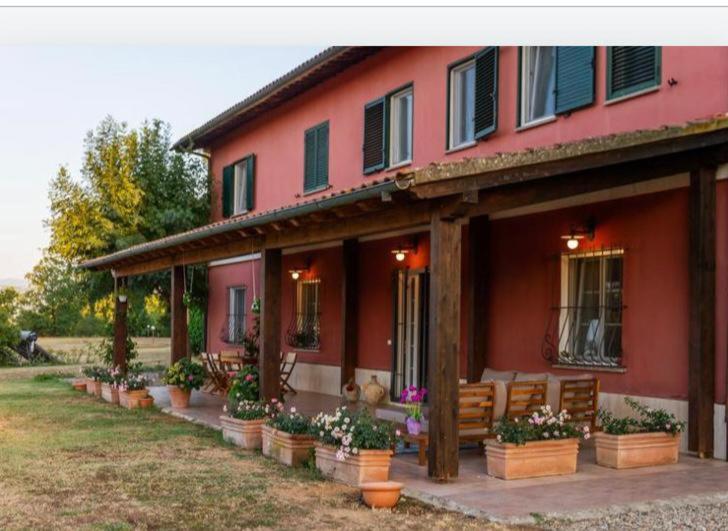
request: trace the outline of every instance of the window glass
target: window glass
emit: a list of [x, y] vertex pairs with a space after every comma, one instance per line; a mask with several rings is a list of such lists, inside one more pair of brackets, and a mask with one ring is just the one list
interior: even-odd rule
[[236, 344], [241, 344], [246, 331], [245, 312], [245, 288], [241, 287], [234, 287], [229, 289], [228, 329], [228, 342]]
[[556, 47], [551, 46], [545, 47], [540, 46], [536, 47], [522, 47], [521, 95], [521, 125], [525, 125], [554, 115], [555, 109], [555, 65]]
[[391, 122], [390, 131], [391, 144], [390, 149], [390, 165], [392, 166], [412, 160], [412, 126], [413, 96], [412, 89], [409, 88], [391, 96], [390, 103]]
[[450, 147], [454, 148], [474, 140], [474, 118], [475, 96], [475, 64], [473, 60], [451, 69], [450, 90], [451, 97], [450, 108], [451, 115], [450, 132]]
[[234, 171], [234, 178], [233, 187], [234, 191], [233, 206], [233, 214], [238, 214], [246, 211], [246, 195], [247, 159], [235, 164]]
[[287, 343], [296, 348], [315, 350], [319, 348], [320, 340], [320, 279], [298, 279], [296, 285], [295, 316], [287, 333]]

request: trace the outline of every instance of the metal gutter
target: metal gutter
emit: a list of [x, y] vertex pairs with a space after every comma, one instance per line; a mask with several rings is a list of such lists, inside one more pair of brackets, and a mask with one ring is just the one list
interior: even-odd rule
[[241, 229], [251, 228], [273, 222], [281, 221], [340, 206], [349, 204], [379, 196], [384, 192], [393, 192], [399, 190], [395, 181], [387, 181], [381, 183], [317, 201], [289, 207], [256, 216], [245, 217], [235, 221], [231, 221], [197, 229], [134, 246], [111, 254], [83, 262], [80, 266], [85, 269], [94, 269], [149, 252], [165, 249], [209, 237]]

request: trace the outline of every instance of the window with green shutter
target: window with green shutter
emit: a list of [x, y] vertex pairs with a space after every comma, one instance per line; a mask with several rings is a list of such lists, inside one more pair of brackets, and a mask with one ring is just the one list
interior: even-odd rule
[[328, 186], [328, 165], [329, 143], [329, 123], [325, 122], [305, 131], [304, 137], [304, 192], [310, 192], [316, 190], [322, 189]]
[[561, 46], [556, 48], [556, 69], [555, 114], [562, 114], [592, 104], [594, 100], [595, 56], [595, 48], [588, 46]]
[[474, 136], [476, 140], [483, 138], [494, 132], [497, 128], [498, 100], [498, 47], [488, 47], [475, 55], [475, 97], [474, 120]]
[[223, 168], [222, 189], [222, 213], [224, 218], [245, 213], [254, 209], [255, 189], [255, 155], [251, 154], [233, 164]]
[[661, 81], [661, 47], [635, 46], [615, 46], [607, 48], [607, 101], [632, 94], [658, 86]]
[[388, 129], [387, 124], [387, 106], [386, 102], [387, 98], [382, 97], [365, 105], [364, 114], [363, 170], [364, 174], [368, 174], [385, 168], [387, 163], [387, 141], [386, 137]]

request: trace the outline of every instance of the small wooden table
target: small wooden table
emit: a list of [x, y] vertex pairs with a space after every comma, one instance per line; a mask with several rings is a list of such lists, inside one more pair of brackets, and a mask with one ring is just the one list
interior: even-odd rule
[[418, 448], [418, 465], [423, 466], [427, 464], [427, 451], [429, 444], [429, 435], [425, 432], [420, 432], [419, 434], [415, 435], [408, 433], [405, 428], [401, 430], [401, 436], [403, 440], [403, 444], [405, 448], [409, 448], [412, 443], [417, 444]]

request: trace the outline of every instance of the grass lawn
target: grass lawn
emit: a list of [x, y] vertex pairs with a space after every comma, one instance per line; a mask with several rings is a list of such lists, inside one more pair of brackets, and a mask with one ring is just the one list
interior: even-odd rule
[[320, 529], [463, 528], [484, 529], [488, 524], [459, 514], [436, 510], [405, 499], [394, 511], [371, 511], [359, 503], [357, 490], [320, 479], [313, 471], [288, 469], [253, 453], [247, 453], [223, 442], [219, 433], [154, 411], [129, 411], [72, 390], [68, 384], [56, 379], [36, 380], [0, 380], [0, 529], [31, 528], [141, 529], [154, 528], [305, 528]]

